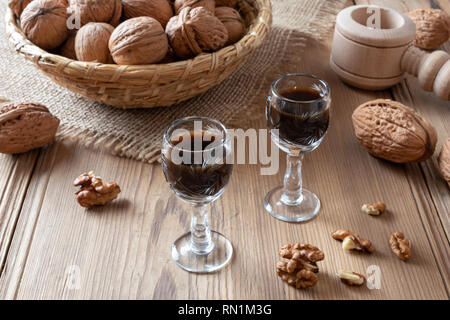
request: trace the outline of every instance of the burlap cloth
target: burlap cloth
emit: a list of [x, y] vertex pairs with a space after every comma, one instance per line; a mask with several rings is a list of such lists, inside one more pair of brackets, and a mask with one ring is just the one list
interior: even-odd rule
[[[35, 101], [46, 105], [61, 121], [61, 127], [58, 135], [59, 139], [74, 139], [88, 147], [95, 147], [106, 150], [114, 154], [148, 162], [153, 162], [159, 159], [159, 153], [164, 130], [175, 119], [191, 115], [208, 116], [219, 120], [232, 127], [245, 127], [249, 120], [259, 114], [263, 114], [265, 97], [271, 82], [281, 73], [282, 67], [294, 62], [301, 58], [308, 37], [320, 38], [331, 31], [338, 11], [345, 7], [346, 0], [272, 0], [273, 10], [273, 28], [265, 42], [249, 59], [242, 68], [222, 83], [201, 96], [172, 107], [143, 110], [119, 110], [81, 97], [55, 84], [22, 57], [14, 52], [6, 37], [4, 23], [0, 23], [0, 95], [15, 101]], [[3, 18], [7, 4], [7, 0], [0, 0], [0, 10]]]

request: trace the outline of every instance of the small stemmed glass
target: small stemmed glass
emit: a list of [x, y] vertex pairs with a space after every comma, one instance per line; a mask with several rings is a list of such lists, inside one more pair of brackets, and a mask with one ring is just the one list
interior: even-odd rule
[[192, 210], [191, 223], [191, 231], [178, 238], [172, 245], [172, 257], [180, 267], [190, 272], [205, 273], [217, 271], [229, 263], [233, 253], [233, 248], [230, 241], [220, 233], [210, 230], [209, 219], [210, 204], [221, 196], [231, 177], [233, 166], [227, 160], [231, 153], [231, 141], [227, 130], [223, 124], [216, 120], [204, 117], [189, 117], [174, 121], [165, 132], [162, 150], [162, 161], [164, 174], [171, 188], [180, 199], [190, 204]]
[[278, 78], [271, 86], [266, 106], [266, 117], [268, 125], [271, 130], [271, 138], [280, 149], [287, 153], [287, 168], [284, 179], [284, 185], [269, 192], [264, 199], [264, 206], [269, 213], [278, 219], [289, 222], [305, 222], [315, 217], [320, 209], [320, 199], [313, 193], [303, 188], [301, 171], [304, 154], [313, 151], [320, 145], [329, 127], [331, 98], [329, 85], [324, 81], [312, 75], [306, 74], [290, 74]]

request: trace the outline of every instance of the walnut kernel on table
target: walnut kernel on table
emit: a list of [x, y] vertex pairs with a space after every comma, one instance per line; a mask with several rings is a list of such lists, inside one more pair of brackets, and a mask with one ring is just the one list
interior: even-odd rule
[[364, 204], [361, 209], [361, 210], [369, 215], [376, 216], [383, 214], [386, 210], [386, 206], [385, 204], [381, 202], [376, 202], [378, 203], [370, 204]]
[[93, 174], [93, 172], [81, 174], [74, 182], [74, 186], [79, 186], [80, 190], [76, 192], [77, 196], [77, 201], [82, 207], [89, 208], [96, 206], [104, 205], [108, 202], [112, 201], [117, 198], [121, 190], [117, 183], [113, 182], [109, 182], [104, 185], [101, 178]]
[[288, 261], [279, 261], [277, 264], [277, 273], [280, 278], [289, 284], [297, 288], [307, 288], [315, 286], [317, 284], [318, 278], [316, 274], [319, 270], [316, 263], [324, 259], [324, 255], [322, 251], [316, 247], [309, 244], [305, 244], [298, 242], [299, 243], [284, 245], [279, 251], [280, 258], [288, 259]]
[[332, 233], [332, 237], [336, 240], [342, 241], [342, 248], [345, 250], [356, 250], [371, 253], [375, 252], [375, 249], [372, 244], [371, 241], [363, 239], [357, 234], [351, 231], [343, 229], [339, 229]]
[[405, 261], [410, 259], [411, 257], [411, 245], [409, 240], [405, 238], [404, 234], [401, 232], [396, 232], [391, 235], [389, 241], [391, 249], [397, 257], [401, 260]]
[[344, 270], [339, 270], [337, 274], [337, 275], [344, 284], [351, 286], [360, 286], [364, 284], [365, 282], [365, 277], [362, 275], [358, 273], [350, 271]]

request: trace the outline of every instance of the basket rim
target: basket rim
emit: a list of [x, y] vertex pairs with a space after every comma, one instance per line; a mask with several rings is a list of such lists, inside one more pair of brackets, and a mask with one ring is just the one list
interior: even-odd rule
[[[173, 70], [174, 67], [194, 69], [198, 65], [203, 65], [206, 63], [214, 64], [226, 60], [225, 56], [238, 56], [243, 55], [247, 52], [257, 48], [263, 41], [269, 32], [272, 24], [272, 8], [270, 0], [252, 0], [260, 5], [257, 15], [244, 36], [236, 43], [225, 47], [215, 52], [209, 53], [203, 53], [193, 58], [179, 61], [161, 64], [131, 65], [104, 64], [96, 62], [86, 62], [74, 60], [44, 50], [37, 46], [27, 39], [17, 22], [17, 19], [8, 5], [5, 17], [7, 34], [10, 42], [12, 42], [16, 51], [24, 56], [38, 65], [43, 63], [47, 66], [65, 66], [59, 70], [61, 71], [73, 70], [69, 74], [84, 72], [88, 72], [92, 75], [92, 70], [99, 72], [104, 70], [120, 72], [120, 74], [129, 73], [158, 71], [158, 73], [164, 73], [164, 71]], [[256, 41], [252, 41], [248, 44], [245, 43], [251, 38], [255, 38]]]

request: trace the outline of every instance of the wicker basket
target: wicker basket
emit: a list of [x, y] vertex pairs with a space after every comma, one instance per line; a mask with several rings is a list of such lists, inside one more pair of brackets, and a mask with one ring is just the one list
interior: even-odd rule
[[16, 50], [33, 63], [56, 83], [87, 98], [120, 108], [149, 108], [159, 106], [170, 106], [189, 99], [202, 93], [221, 82], [237, 70], [263, 41], [269, 32], [272, 20], [270, 0], [239, 0], [239, 8], [248, 26], [247, 34], [237, 43], [213, 53], [202, 54], [193, 59], [165, 64], [130, 66], [122, 66], [109, 64], [89, 63], [71, 60], [67, 58], [44, 51], [27, 40], [12, 12], [9, 8], [6, 15], [6, 27], [7, 33]]

